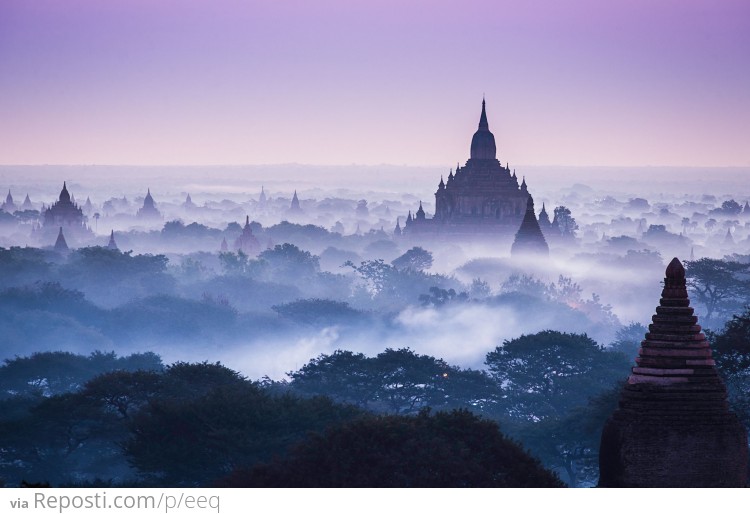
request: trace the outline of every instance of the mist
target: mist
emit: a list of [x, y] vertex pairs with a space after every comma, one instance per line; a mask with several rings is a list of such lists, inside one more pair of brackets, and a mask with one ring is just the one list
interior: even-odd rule
[[[0, 167], [0, 184], [11, 191], [18, 206], [28, 193], [33, 208], [6, 213], [0, 224], [0, 246], [5, 249], [0, 298], [7, 307], [1, 320], [2, 358], [58, 348], [78, 352], [113, 349], [157, 352], [167, 361], [228, 361], [248, 377], [281, 379], [316, 356], [344, 349], [375, 355], [387, 348], [408, 348], [466, 367], [483, 368], [485, 354], [506, 340], [547, 329], [587, 334], [606, 347], [620, 328], [634, 322], [647, 325], [658, 298], [665, 264], [672, 259], [740, 257], [750, 253], [750, 222], [742, 208], [750, 197], [742, 169], [602, 169], [530, 168], [523, 170], [538, 209], [566, 205], [579, 226], [574, 240], [550, 242], [549, 259], [512, 259], [509, 241], [429, 240], [394, 235], [394, 228], [422, 203], [430, 214], [435, 178], [446, 171], [411, 167], [335, 167], [277, 166], [160, 168], [84, 166]], [[58, 197], [63, 180], [77, 204], [84, 209], [88, 232], [64, 234], [70, 250], [64, 254], [53, 251], [57, 230], [46, 231], [35, 216]], [[390, 263], [415, 246], [429, 252], [432, 262], [423, 269], [397, 269]], [[363, 264], [381, 261], [388, 278], [369, 276]], [[153, 197], [158, 215], [140, 216], [147, 191]], [[107, 246], [111, 235], [119, 248], [114, 256], [89, 249]], [[253, 236], [247, 246], [239, 240], [247, 223]], [[299, 208], [291, 207], [296, 192]]]

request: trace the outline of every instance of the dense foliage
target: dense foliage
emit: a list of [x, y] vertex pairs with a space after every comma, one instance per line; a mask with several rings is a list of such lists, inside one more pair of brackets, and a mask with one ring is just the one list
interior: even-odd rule
[[235, 487], [560, 487], [562, 483], [515, 443], [503, 436], [494, 422], [481, 419], [465, 411], [433, 414], [423, 411], [415, 416], [368, 416], [312, 437], [293, 449], [287, 458], [246, 471], [236, 472], [220, 484]]

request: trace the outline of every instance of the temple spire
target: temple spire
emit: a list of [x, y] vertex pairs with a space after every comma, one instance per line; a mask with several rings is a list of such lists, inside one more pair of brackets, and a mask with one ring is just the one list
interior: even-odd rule
[[485, 104], [485, 100], [483, 96], [481, 115], [480, 116], [479, 127], [478, 125], [479, 130], [489, 130], [488, 122], [487, 118]]
[[114, 235], [114, 231], [112, 229], [111, 233], [107, 248], [111, 250], [118, 250], [118, 247], [115, 241]]

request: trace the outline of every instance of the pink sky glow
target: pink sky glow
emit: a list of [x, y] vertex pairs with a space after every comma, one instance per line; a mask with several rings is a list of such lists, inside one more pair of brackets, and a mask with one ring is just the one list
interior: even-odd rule
[[497, 139], [500, 160], [518, 164], [603, 165], [750, 166], [750, 4], [747, 0], [481, 1], [402, 1], [110, 0], [5, 0], [0, 3], [0, 164], [257, 164], [262, 163], [451, 165], [468, 158], [469, 142], [477, 123], [482, 95], [486, 96], [490, 126]]

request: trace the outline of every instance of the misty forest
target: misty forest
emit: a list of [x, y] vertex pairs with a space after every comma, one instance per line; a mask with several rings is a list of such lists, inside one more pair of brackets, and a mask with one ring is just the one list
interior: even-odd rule
[[[35, 483], [55, 486], [394, 487], [594, 487], [599, 479], [599, 445], [604, 423], [614, 410], [660, 299], [667, 264], [676, 256], [685, 266], [689, 296], [728, 391], [730, 406], [747, 429], [750, 424], [750, 195], [735, 188], [682, 188], [678, 182], [657, 187], [570, 179], [565, 187], [543, 181], [539, 169], [527, 173], [535, 217], [544, 209], [548, 224], [541, 227], [550, 255], [512, 255], [513, 237], [462, 237], [409, 231], [421, 210], [428, 220], [437, 212], [433, 184], [449, 171], [353, 169], [351, 174], [372, 177], [368, 183], [326, 184], [319, 169], [267, 169], [265, 182], [242, 179], [243, 170], [131, 170], [143, 186], [104, 179], [108, 173], [127, 175], [131, 171], [67, 167], [38, 173], [6, 165], [0, 175], [8, 193], [0, 209], [0, 463], [0, 479], [6, 488]], [[397, 174], [419, 174], [400, 188]]]

